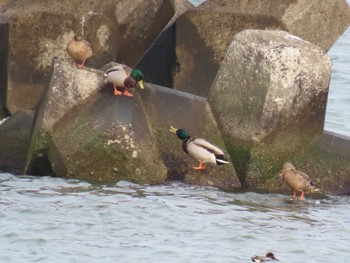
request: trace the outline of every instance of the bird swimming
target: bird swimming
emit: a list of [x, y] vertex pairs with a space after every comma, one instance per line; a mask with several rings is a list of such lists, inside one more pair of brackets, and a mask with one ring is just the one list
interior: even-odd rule
[[204, 170], [206, 167], [206, 163], [210, 163], [220, 165], [230, 163], [224, 159], [224, 152], [219, 148], [203, 139], [198, 138], [194, 140], [188, 133], [188, 132], [183, 129], [178, 129], [172, 126], [169, 128], [171, 132], [176, 134], [182, 141], [182, 145], [183, 151], [195, 159], [200, 162], [198, 167], [191, 167], [196, 170]]
[[[139, 88], [144, 89], [143, 82], [143, 74], [140, 70], [136, 69], [132, 69], [132, 68], [126, 65], [122, 64], [117, 64], [111, 68], [106, 71], [105, 75], [107, 78], [109, 82], [113, 83], [114, 91], [114, 95], [122, 95], [130, 97], [133, 97], [133, 94], [128, 91], [128, 89], [136, 87], [138, 84]], [[124, 92], [119, 91], [116, 87], [125, 88]]]
[[252, 260], [252, 262], [257, 262], [257, 263], [273, 261], [278, 261], [278, 258], [277, 260], [272, 252], [267, 252], [265, 256], [255, 256], [251, 258]]
[[[79, 68], [83, 68], [86, 60], [87, 59], [91, 57], [93, 52], [90, 44], [81, 36], [75, 35], [73, 39], [67, 44], [66, 50], [70, 57], [74, 58], [73, 59], [74, 64]], [[77, 63], [77, 61], [81, 62], [82, 63]]]
[[306, 193], [310, 193], [319, 192], [320, 190], [316, 184], [312, 181], [309, 179], [308, 175], [301, 171], [296, 170], [296, 169], [292, 163], [286, 162], [283, 166], [283, 167], [279, 174], [284, 180], [288, 186], [288, 187], [294, 191], [292, 199], [296, 198], [297, 193], [301, 193], [299, 200], [303, 200], [305, 192]]

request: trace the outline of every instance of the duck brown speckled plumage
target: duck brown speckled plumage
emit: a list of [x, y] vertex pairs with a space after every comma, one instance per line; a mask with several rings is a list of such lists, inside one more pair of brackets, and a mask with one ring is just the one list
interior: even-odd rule
[[302, 200], [304, 198], [304, 194], [307, 193], [311, 193], [318, 192], [320, 191], [316, 184], [309, 179], [308, 175], [304, 173], [301, 171], [296, 170], [296, 169], [293, 164], [292, 164], [288, 162], [283, 165], [282, 171], [281, 169], [280, 174], [280, 175], [284, 180], [289, 187], [290, 188], [294, 191], [293, 197], [291, 198], [295, 199], [297, 193], [301, 193], [300, 198], [298, 199]]
[[[79, 68], [83, 68], [84, 66], [85, 60], [91, 57], [93, 52], [91, 47], [89, 43], [82, 37], [77, 35], [75, 35], [73, 39], [68, 43], [66, 49], [69, 56], [73, 58], [75, 65]], [[81, 64], [77, 63], [77, 61], [82, 63]]]

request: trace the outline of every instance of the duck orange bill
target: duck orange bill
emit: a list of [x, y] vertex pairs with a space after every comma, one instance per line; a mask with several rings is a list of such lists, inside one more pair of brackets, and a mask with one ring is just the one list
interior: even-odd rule
[[140, 89], [144, 89], [143, 81], [141, 79], [139, 82], [138, 80], [138, 84], [140, 88]]
[[171, 132], [176, 134], [177, 128], [176, 128], [172, 126], [171, 125], [169, 130], [171, 131]]

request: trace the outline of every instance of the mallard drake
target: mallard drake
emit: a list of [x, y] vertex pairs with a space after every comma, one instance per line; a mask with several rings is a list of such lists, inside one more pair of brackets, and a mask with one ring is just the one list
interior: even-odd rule
[[296, 170], [296, 169], [293, 164], [292, 164], [288, 162], [283, 165], [283, 166], [282, 170], [281, 170], [279, 175], [283, 178], [286, 183], [294, 192], [293, 197], [291, 198], [295, 199], [297, 194], [297, 193], [301, 193], [299, 200], [301, 200], [304, 198], [304, 194], [307, 193], [319, 192], [320, 191], [318, 187], [315, 183], [310, 180], [307, 174], [306, 174], [301, 171]]
[[258, 262], [256, 263], [265, 262], [274, 261], [278, 261], [278, 258], [277, 260], [272, 252], [267, 252], [265, 256], [255, 256], [251, 258], [253, 262]]
[[[112, 83], [113, 83], [114, 89], [114, 95], [123, 95], [131, 97], [134, 95], [128, 91], [129, 88], [133, 88], [137, 86], [137, 85], [142, 89], [144, 88], [143, 83], [143, 75], [141, 71], [137, 69], [133, 69], [123, 64], [117, 64], [117, 65], [106, 71], [105, 76], [107, 76], [108, 81]], [[124, 88], [125, 90], [123, 94], [121, 91], [117, 90], [117, 87]]]
[[[84, 66], [85, 60], [91, 57], [93, 52], [91, 47], [89, 43], [81, 36], [75, 35], [73, 39], [68, 43], [66, 49], [69, 56], [73, 58], [73, 61], [75, 65], [79, 68], [83, 68]], [[77, 61], [81, 62], [81, 64], [77, 63]]]
[[191, 156], [195, 159], [200, 162], [198, 167], [192, 167], [193, 169], [198, 170], [204, 170], [206, 167], [206, 163], [210, 163], [218, 165], [222, 165], [228, 163], [224, 158], [224, 152], [219, 148], [210, 143], [203, 139], [198, 138], [194, 140], [188, 133], [188, 132], [183, 129], [178, 129], [171, 126], [170, 131], [176, 134], [182, 141], [182, 147], [184, 152]]

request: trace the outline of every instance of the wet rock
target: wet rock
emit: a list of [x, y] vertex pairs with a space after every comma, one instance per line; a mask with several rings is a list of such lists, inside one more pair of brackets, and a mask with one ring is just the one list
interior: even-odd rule
[[171, 180], [182, 180], [193, 184], [218, 187], [222, 189], [231, 190], [240, 186], [240, 184], [232, 163], [220, 166], [216, 166], [208, 164], [206, 170], [201, 172], [192, 170], [191, 167], [198, 165], [197, 161], [182, 151], [182, 141], [174, 134], [169, 131], [170, 126], [186, 129], [194, 138], [204, 138], [223, 149], [227, 157], [230, 161], [230, 157], [222, 139], [220, 132], [214, 119], [210, 108], [205, 98], [155, 85], [147, 85], [147, 89], [139, 93], [148, 116], [150, 124], [155, 135], [157, 144], [161, 151], [162, 156], [168, 169], [168, 175]]
[[308, 149], [307, 154], [305, 158], [299, 158], [299, 162], [314, 175], [318, 183], [322, 186], [322, 190], [327, 193], [346, 195], [350, 195], [350, 137], [337, 134], [331, 132], [325, 131], [321, 137]]
[[246, 30], [236, 34], [211, 90], [209, 100], [214, 113], [243, 186], [256, 187], [277, 171], [284, 162], [308, 148], [311, 142], [319, 137], [323, 131], [328, 89], [331, 71], [331, 62], [328, 56], [318, 47], [284, 31]]
[[210, 88], [235, 34], [246, 29], [278, 29], [287, 31], [321, 47], [327, 52], [330, 48], [350, 24], [350, 11], [346, 1], [342, 0], [320, 2], [316, 0], [307, 1], [301, 0], [290, 1], [250, 0], [235, 1], [227, 0], [208, 0], [195, 9], [186, 12], [176, 20], [173, 26], [167, 29], [152, 47], [140, 62], [140, 67], [146, 71], [146, 80], [153, 83], [170, 87], [205, 97], [209, 95]]
[[26, 160], [29, 143], [30, 135], [34, 113], [33, 111], [18, 111], [5, 120], [1, 120], [0, 127], [0, 171], [4, 171], [13, 173], [18, 174], [23, 174]]
[[109, 0], [101, 2], [97, 1], [84, 2], [78, 1], [3, 1], [0, 5], [1, 12], [0, 23], [0, 41], [4, 47], [0, 56], [7, 59], [1, 62], [0, 73], [5, 75], [0, 92], [3, 106], [11, 113], [21, 109], [32, 109], [36, 107], [45, 87], [49, 83], [52, 72], [52, 61], [54, 57], [63, 60], [71, 60], [66, 53], [65, 49], [67, 44], [72, 38], [74, 34], [81, 34], [89, 41], [92, 46], [94, 53], [92, 57], [86, 61], [86, 66], [98, 68], [115, 59], [126, 64], [133, 65], [149, 47], [159, 33], [174, 14], [174, 9], [170, 2], [165, 0], [151, 0], [135, 1], [129, 0], [117, 1]]
[[167, 179], [167, 172], [158, 150], [153, 143], [153, 138], [142, 106], [137, 100], [127, 97], [114, 96], [112, 86], [108, 85], [101, 90], [101, 81], [102, 71], [92, 70], [78, 70], [70, 64], [57, 62], [51, 83], [37, 113], [32, 136], [30, 158], [27, 167], [27, 172], [35, 171], [41, 162], [40, 156], [46, 155], [52, 167], [53, 173], [58, 176], [82, 179], [92, 181], [97, 181], [114, 183], [120, 180], [127, 180], [132, 182], [153, 184], [162, 183]]

